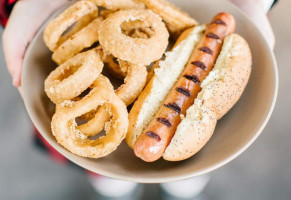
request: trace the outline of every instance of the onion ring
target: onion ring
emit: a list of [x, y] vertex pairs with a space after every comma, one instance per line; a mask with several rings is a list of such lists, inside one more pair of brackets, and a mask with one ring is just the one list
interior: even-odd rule
[[98, 45], [94, 50], [99, 54], [99, 56], [104, 63], [106, 68], [107, 68], [110, 74], [111, 75], [118, 79], [124, 79], [126, 77], [126, 73], [127, 69], [121, 69], [117, 59], [110, 54], [106, 53], [101, 46], [102, 45]]
[[[130, 26], [127, 22], [125, 26], [122, 26], [122, 29], [123, 33], [133, 38], [141, 38], [146, 39], [150, 38], [153, 34], [153, 32], [150, 28], [145, 26], [141, 24], [137, 21], [129, 21], [132, 22], [138, 22], [138, 24], [134, 23], [129, 23], [131, 24]], [[105, 63], [105, 66], [108, 70], [110, 74], [114, 77], [118, 79], [123, 79], [127, 76], [126, 75], [127, 70], [126, 65], [120, 65], [118, 61], [118, 59], [111, 55], [108, 55], [106, 59], [102, 61]]]
[[165, 0], [138, 0], [143, 3], [150, 9], [155, 13], [161, 16], [163, 20], [175, 27], [179, 30], [183, 30], [187, 28], [192, 27], [198, 24], [198, 23], [195, 19], [191, 18], [188, 14], [182, 11], [177, 7], [171, 3]]
[[106, 59], [104, 61], [105, 66], [108, 70], [110, 74], [111, 75], [116, 78], [122, 80], [120, 79], [124, 79], [126, 76], [126, 71], [128, 70], [123, 71], [120, 67], [120, 66], [117, 60], [114, 56], [110, 55], [108, 55]]
[[[66, 30], [76, 22], [82, 18], [86, 16], [91, 16], [96, 18], [98, 14], [98, 9], [94, 3], [87, 1], [78, 1], [67, 9], [57, 17], [51, 21], [49, 23], [46, 27], [44, 31], [44, 41], [50, 50], [53, 51], [59, 46], [59, 42], [62, 35]], [[81, 29], [80, 25], [73, 31], [76, 32]]]
[[154, 35], [154, 33], [152, 29], [149, 27], [151, 27], [150, 23], [149, 23], [146, 21], [135, 20], [133, 21], [129, 20], [131, 21], [124, 21], [120, 26], [123, 34], [124, 34], [133, 38], [140, 38], [147, 39]]
[[84, 49], [90, 47], [95, 43], [98, 41], [98, 30], [100, 25], [103, 20], [102, 18], [97, 18], [94, 20], [81, 30], [62, 43], [54, 52], [52, 56], [52, 59], [58, 64], [60, 64], [64, 62], [75, 55], [80, 52]]
[[93, 15], [86, 15], [78, 20], [75, 24], [63, 33], [59, 39], [58, 44], [58, 46], [62, 44], [62, 43], [68, 39], [73, 35], [80, 31], [80, 30], [86, 26], [97, 17], [97, 13]]
[[[114, 56], [122, 60], [127, 61], [134, 64], [148, 65], [152, 62], [161, 58], [168, 44], [169, 34], [164, 24], [159, 16], [148, 10], [123, 10], [115, 13], [111, 15], [106, 19], [102, 23], [99, 30], [99, 41], [104, 50], [110, 52]], [[129, 37], [122, 33], [120, 28], [121, 24], [125, 21], [130, 21], [139, 20], [144, 21], [150, 24], [151, 28], [154, 32], [154, 35], [148, 39], [134, 38]]]
[[[54, 114], [51, 125], [53, 134], [58, 142], [67, 149], [73, 153], [82, 157], [97, 158], [103, 157], [114, 151], [119, 145], [125, 137], [128, 127], [128, 115], [125, 104], [113, 93], [113, 88], [108, 79], [101, 75], [94, 81], [94, 87], [90, 93], [80, 101], [74, 102], [72, 103], [71, 107], [64, 107]], [[90, 139], [79, 130], [76, 126], [75, 118], [91, 110], [96, 108], [101, 105], [105, 106], [107, 111], [113, 117], [105, 126], [106, 136], [93, 140]]]
[[185, 29], [186, 29], [188, 28], [179, 29], [168, 23], [165, 23], [168, 30], [170, 34], [171, 40], [172, 38], [175, 42], [179, 37], [182, 33], [183, 33]]
[[[63, 102], [59, 104], [56, 104], [55, 107], [55, 112], [58, 112], [58, 110], [63, 108], [64, 107], [70, 107], [72, 104], [72, 102], [78, 101], [82, 99], [83, 98], [77, 97], [71, 100], [66, 100]], [[93, 110], [89, 112], [84, 114], [84, 115], [79, 116], [78, 119], [85, 121], [87, 121], [93, 119], [97, 111], [98, 110]]]
[[[129, 36], [133, 38], [141, 38], [146, 39], [150, 38], [153, 34], [153, 31], [143, 23], [139, 21], [128, 21], [130, 22], [125, 22], [121, 24], [122, 31], [124, 34]], [[118, 61], [118, 59], [111, 55], [108, 55], [106, 59], [102, 61], [105, 63], [105, 66], [109, 72], [112, 76], [118, 79], [125, 79], [127, 70], [126, 65], [120, 65]]]
[[114, 10], [123, 9], [141, 9], [145, 7], [146, 6], [142, 3], [135, 0], [88, 0], [94, 3], [98, 6], [104, 7], [108, 9]]
[[125, 77], [124, 84], [119, 87], [115, 92], [120, 99], [127, 105], [129, 105], [134, 102], [134, 101], [138, 96], [140, 94], [144, 87], [146, 82], [147, 72], [147, 68], [144, 66], [133, 64], [123, 61], [119, 60], [120, 66], [121, 64], [121, 69], [126, 68], [127, 70], [127, 76]]
[[154, 33], [152, 29], [150, 28], [150, 24], [148, 24], [138, 20], [134, 20], [136, 21], [126, 21], [121, 24], [121, 27], [122, 33], [132, 38], [138, 38], [147, 39], [154, 35]]
[[123, 32], [124, 30], [127, 31], [134, 29], [143, 28], [150, 27], [151, 25], [148, 21], [134, 20], [127, 20], [129, 21], [124, 21], [120, 26]]
[[[121, 66], [122, 65], [127, 68], [127, 76], [124, 81], [125, 83], [118, 88], [115, 92], [115, 94], [126, 104], [124, 105], [129, 105], [136, 99], [143, 89], [145, 85], [146, 81], [147, 74], [147, 70], [145, 66], [134, 65], [124, 61], [119, 61]], [[94, 119], [91, 120], [87, 123], [79, 126], [78, 129], [86, 135], [90, 136], [97, 132], [99, 132], [104, 129], [104, 123], [110, 119], [110, 115], [106, 112], [106, 108], [103, 106], [101, 107], [100, 107], [95, 115]]]
[[99, 14], [99, 15], [105, 19], [115, 12], [117, 11], [115, 10], [101, 10]]
[[133, 30], [130, 34], [129, 32], [129, 36], [133, 38], [137, 38], [146, 39], [150, 38], [153, 34], [153, 31], [149, 28], [140, 28]]
[[95, 51], [99, 56], [102, 61], [105, 62], [107, 59], [109, 54], [105, 52], [101, 46], [102, 45], [98, 45], [98, 46], [92, 49], [91, 50]]
[[45, 81], [45, 91], [49, 98], [56, 104], [61, 103], [66, 100], [70, 100], [79, 95], [89, 87], [100, 74], [103, 68], [103, 63], [100, 58], [98, 52], [91, 50], [86, 52], [80, 53], [68, 60], [53, 71], [50, 74]]

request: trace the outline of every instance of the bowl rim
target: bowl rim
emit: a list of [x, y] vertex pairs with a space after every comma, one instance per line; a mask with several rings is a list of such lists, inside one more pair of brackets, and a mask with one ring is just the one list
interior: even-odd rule
[[[61, 148], [51, 141], [51, 139], [43, 133], [45, 132], [42, 128], [37, 122], [36, 116], [33, 114], [32, 110], [29, 105], [29, 101], [26, 94], [22, 91], [22, 96], [26, 110], [33, 123], [36, 128], [48, 143], [56, 150], [65, 157], [72, 162], [85, 169], [104, 176], [117, 179], [142, 183], [160, 183], [185, 179], [205, 174], [210, 172], [221, 167], [236, 158], [250, 146], [258, 137], [260, 135], [267, 124], [272, 114], [277, 100], [279, 83], [279, 77], [277, 63], [274, 53], [267, 41], [260, 30], [256, 26], [252, 20], [242, 11], [235, 5], [225, 0], [220, 0], [230, 5], [234, 10], [242, 15], [247, 19], [250, 24], [256, 31], [258, 36], [262, 37], [263, 41], [263, 45], [268, 55], [271, 59], [272, 66], [271, 67], [274, 72], [274, 85], [273, 98], [267, 115], [260, 127], [250, 140], [242, 147], [230, 156], [227, 158], [210, 166], [195, 172], [182, 175], [173, 175], [169, 177], [155, 178], [149, 178], [141, 177], [135, 178], [117, 174], [100, 169], [99, 168], [97, 172], [93, 167], [79, 164], [78, 160], [73, 158], [74, 157], [69, 156], [70, 152], [63, 148]], [[31, 41], [26, 51], [23, 62], [22, 73], [21, 77], [22, 83], [25, 82], [25, 69], [28, 64], [28, 58], [39, 35], [42, 34], [42, 29], [50, 19], [73, 3], [75, 3], [75, 1], [66, 4], [55, 12], [42, 24], [32, 40]]]

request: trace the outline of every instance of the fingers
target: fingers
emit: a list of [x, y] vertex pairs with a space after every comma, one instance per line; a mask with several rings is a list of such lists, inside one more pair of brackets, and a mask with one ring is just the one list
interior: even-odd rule
[[3, 48], [4, 50], [6, 63], [9, 71], [12, 77], [12, 82], [15, 87], [19, 87], [21, 84], [21, 70], [25, 49], [26, 45], [27, 47], [28, 39], [27, 39], [20, 37], [15, 34], [10, 34], [9, 35], [10, 31], [5, 31], [3, 34]]
[[21, 73], [24, 55], [29, 42], [30, 42], [37, 30], [53, 11], [68, 1], [66, 0], [53, 1], [49, 0], [27, 0], [25, 1], [20, 1], [15, 5], [8, 22], [6, 27], [2, 36], [3, 42], [3, 48], [5, 56], [6, 63], [9, 71], [12, 77], [14, 87], [19, 87], [21, 84]]
[[245, 14], [249, 16], [254, 23], [259, 29], [265, 38], [269, 45], [271, 49], [274, 49], [275, 41], [275, 37], [272, 28], [263, 8], [263, 6], [258, 3], [256, 2], [258, 1], [250, 0], [243, 0], [245, 1], [237, 0], [230, 0], [235, 4], [239, 7], [239, 8], [245, 12]]

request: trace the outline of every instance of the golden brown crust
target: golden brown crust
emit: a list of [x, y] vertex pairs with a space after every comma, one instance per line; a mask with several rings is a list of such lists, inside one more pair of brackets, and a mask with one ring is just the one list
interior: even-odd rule
[[[133, 21], [126, 21], [121, 24], [121, 31], [126, 35], [132, 38], [141, 38], [146, 39], [150, 38], [153, 34], [153, 32], [150, 27], [150, 25], [141, 21], [137, 20]], [[110, 74], [111, 75], [118, 79], [123, 79], [125, 78], [127, 73], [127, 69], [126, 65], [121, 65], [118, 59], [111, 55], [108, 55], [106, 59], [104, 60], [105, 66]]]
[[72, 36], [81, 30], [86, 26], [92, 21], [95, 19], [96, 19], [98, 13], [97, 12], [91, 15], [86, 15], [78, 20], [73, 26], [70, 30], [66, 31], [59, 39], [58, 44], [57, 46], [61, 45], [65, 41]]
[[182, 35], [180, 35], [172, 48], [173, 49], [178, 45], [190, 35], [194, 28], [189, 28], [187, 29], [180, 34]]
[[[153, 87], [160, 87], [156, 84], [159, 83], [159, 77], [155, 74], [153, 74], [147, 85], [138, 98], [138, 99], [134, 104], [129, 114], [129, 127], [126, 139], [127, 144], [132, 148], [136, 139], [141, 132], [142, 126], [146, 125], [150, 121], [154, 114], [153, 112], [152, 116], [148, 116], [142, 117], [144, 119], [139, 120], [140, 117], [144, 115], [151, 115], [149, 109], [152, 109], [145, 105], [149, 102], [154, 101], [153, 104], [157, 104], [159, 103], [155, 95], [159, 95], [160, 95], [159, 91], [153, 91]], [[197, 27], [191, 31], [185, 31], [186, 33], [181, 35], [180, 39], [178, 40], [180, 44], [181, 43], [191, 35], [191, 39], [192, 45], [188, 46], [179, 47], [181, 52], [176, 52], [184, 55], [187, 50], [189, 55], [189, 56], [194, 48], [197, 44], [202, 35], [202, 33], [205, 29], [205, 25], [200, 27]], [[185, 65], [189, 58], [189, 57], [185, 57]], [[168, 58], [176, 55], [169, 55], [165, 57]], [[161, 70], [159, 65], [158, 67], [154, 67], [158, 70]], [[174, 84], [176, 80], [172, 80], [174, 81], [169, 84]], [[145, 111], [143, 111], [142, 107], [145, 107]], [[173, 66], [173, 68], [177, 68], [177, 66]], [[181, 66], [181, 70], [185, 67]], [[166, 68], [162, 70], [168, 70]], [[155, 105], [151, 105], [152, 108]], [[142, 113], [146, 111], [146, 114]], [[185, 45], [184, 43], [180, 45]], [[169, 68], [171, 66], [166, 66]], [[158, 92], [158, 94], [153, 93]], [[190, 47], [191, 49], [187, 49]]]
[[[148, 10], [121, 10], [109, 16], [101, 25], [99, 31], [99, 40], [101, 44], [105, 51], [110, 52], [114, 56], [122, 60], [127, 61], [131, 63], [144, 65], [148, 65], [152, 62], [157, 60], [161, 58], [168, 44], [168, 39], [169, 35], [167, 30], [164, 24], [159, 16]], [[132, 38], [122, 33], [120, 27], [123, 22], [128, 21], [134, 21], [136, 20], [140, 20], [150, 24], [151, 28], [154, 32], [153, 36], [147, 39], [137, 38]]]
[[[94, 83], [94, 86], [90, 94], [79, 101], [73, 103], [68, 107], [64, 107], [54, 114], [51, 125], [52, 131], [58, 142], [71, 152], [82, 157], [99, 158], [107, 155], [114, 151], [117, 148], [124, 138], [126, 134], [128, 125], [128, 113], [125, 104], [117, 97], [109, 80], [103, 76], [101, 74]], [[96, 108], [101, 105], [106, 106], [106, 110], [113, 118], [105, 126], [106, 135], [95, 140], [89, 139], [87, 135], [83, 134], [78, 128], [75, 122], [75, 118], [91, 110]]]
[[170, 24], [173, 27], [172, 30], [174, 29], [176, 30], [172, 32], [182, 31], [186, 29], [187, 28], [192, 27], [196, 25], [198, 25], [198, 23], [195, 19], [191, 18], [188, 14], [182, 11], [177, 7], [171, 3], [166, 0], [138, 0], [143, 3], [150, 9], [157, 14], [161, 16], [163, 20]]
[[137, 121], [142, 107], [144, 102], [147, 97], [151, 92], [152, 86], [153, 88], [154, 76], [139, 96], [137, 101], [134, 104], [129, 114], [129, 125], [128, 132], [126, 137], [126, 141], [129, 146], [129, 147], [133, 148], [134, 142], [137, 137], [137, 135], [133, 134], [134, 128], [135, 130], [135, 125]]
[[99, 27], [103, 20], [101, 17], [99, 17], [91, 22], [85, 27], [62, 43], [54, 52], [52, 56], [52, 58], [57, 64], [61, 64], [67, 60], [83, 50], [83, 49], [91, 47], [92, 45], [98, 41], [98, 31]]
[[127, 75], [124, 80], [124, 84], [121, 85], [115, 92], [120, 99], [127, 105], [129, 105], [134, 102], [141, 92], [145, 86], [147, 74], [147, 70], [145, 66], [133, 64], [123, 61], [120, 60], [119, 62], [121, 66], [121, 69], [126, 67], [127, 71]]
[[[146, 67], [133, 64], [125, 62], [126, 61], [119, 61], [121, 66], [123, 67], [120, 68], [127, 68], [127, 75], [125, 79], [123, 84], [115, 91], [115, 93], [125, 104], [126, 105], [130, 105], [138, 96], [141, 92], [145, 85], [147, 73]], [[87, 135], [91, 135], [102, 130], [103, 130], [105, 122], [106, 122], [110, 119], [110, 115], [106, 112], [105, 106], [101, 106], [95, 114], [94, 119], [91, 120], [87, 123], [79, 127], [81, 131]]]
[[[97, 17], [98, 13], [98, 10], [96, 6], [92, 3], [88, 1], [78, 1], [67, 9], [57, 17], [51, 21], [49, 23], [45, 28], [43, 37], [44, 41], [50, 50], [53, 51], [57, 48], [61, 39], [63, 33], [72, 25], [80, 20], [83, 22], [87, 22], [92, 18]], [[80, 24], [76, 23], [78, 24], [78, 29], [74, 29], [73, 28], [74, 32], [78, 31], [83, 27], [87, 25], [88, 24]], [[87, 20], [81, 20], [82, 18]], [[86, 17], [86, 16], [90, 16], [91, 17]]]
[[109, 55], [108, 55], [104, 61], [105, 66], [109, 73], [114, 77], [118, 79], [122, 79], [121, 80], [125, 78], [126, 76], [126, 71], [123, 71], [120, 67], [120, 63], [119, 65], [118, 59], [117, 59], [113, 56], [111, 54]]
[[141, 3], [135, 0], [87, 0], [85, 1], [90, 1], [94, 3], [98, 6], [101, 6], [111, 10], [126, 9], [141, 9], [145, 7], [144, 4]]
[[45, 91], [49, 98], [56, 104], [61, 103], [66, 100], [71, 100], [79, 95], [89, 87], [100, 74], [103, 68], [103, 63], [100, 59], [99, 55], [93, 50], [91, 50], [86, 52], [80, 53], [75, 56], [71, 58], [51, 72], [45, 81]]

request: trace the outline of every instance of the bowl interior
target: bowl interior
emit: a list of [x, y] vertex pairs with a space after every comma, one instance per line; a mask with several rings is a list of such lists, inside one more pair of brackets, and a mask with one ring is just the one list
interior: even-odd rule
[[237, 21], [237, 27], [236, 32], [242, 35], [249, 42], [253, 57], [253, 68], [250, 80], [246, 89], [243, 95], [239, 101], [234, 107], [224, 118], [219, 121], [212, 138], [200, 152], [188, 160], [179, 162], [169, 162], [162, 160], [152, 163], [146, 163], [135, 157], [131, 149], [124, 143], [114, 152], [105, 158], [97, 159], [90, 159], [79, 157], [69, 152], [57, 143], [51, 133], [50, 127], [51, 115], [51, 104], [44, 91], [44, 81], [48, 74], [52, 71], [55, 66], [51, 59], [51, 53], [44, 44], [42, 37], [44, 25], [40, 30], [28, 48], [25, 58], [22, 77], [23, 92], [25, 105], [30, 116], [33, 122], [42, 135], [53, 147], [70, 160], [79, 165], [89, 170], [109, 177], [131, 181], [152, 183], [169, 181], [192, 177], [211, 171], [223, 165], [239, 155], [242, 152], [254, 141], [261, 132], [266, 124], [274, 107], [277, 93], [277, 71], [275, 59], [262, 36], [256, 28], [245, 15], [227, 1], [197, 0], [173, 0], [174, 3], [189, 13], [202, 24], [209, 22], [214, 15], [219, 12], [225, 11], [234, 15]]

